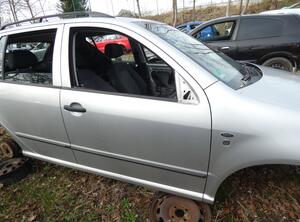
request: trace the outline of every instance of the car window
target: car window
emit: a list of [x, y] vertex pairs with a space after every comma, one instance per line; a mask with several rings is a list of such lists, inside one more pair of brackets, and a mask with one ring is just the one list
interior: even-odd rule
[[52, 85], [52, 71], [53, 49], [56, 32], [56, 30], [47, 30], [47, 31], [24, 33], [13, 35], [8, 36], [7, 43], [5, 50], [5, 61], [3, 81], [27, 84]]
[[2, 70], [3, 66], [3, 56], [5, 51], [5, 47], [6, 37], [1, 37], [0, 42], [0, 80], [4, 79], [3, 78], [3, 74]]
[[[72, 86], [74, 87], [92, 90], [129, 95], [145, 96], [168, 99], [168, 100], [177, 101], [177, 95], [175, 79], [175, 71], [160, 59], [159, 57], [149, 50], [148, 51], [137, 41], [125, 35], [112, 30], [93, 28], [96, 30], [90, 29], [71, 28], [70, 44], [71, 50], [73, 55], [69, 57], [75, 59], [70, 61], [71, 72]], [[153, 71], [152, 64], [147, 61], [151, 58], [155, 58], [164, 64], [163, 68]], [[118, 41], [111, 41], [111, 39], [116, 40]]]
[[96, 44], [97, 48], [103, 53], [105, 53], [105, 49], [106, 45], [111, 44], [117, 44], [121, 46], [124, 52], [125, 53], [121, 56], [113, 59], [121, 62], [134, 62], [134, 57], [132, 53], [131, 47], [129, 39], [125, 36], [118, 34], [106, 34], [108, 35], [96, 36], [92, 36], [93, 40], [94, 41], [88, 41], [92, 44]]
[[235, 24], [235, 22], [231, 21], [233, 22], [225, 22], [221, 23], [213, 24], [204, 28], [201, 30], [196, 34], [196, 38], [201, 41], [210, 41], [227, 40], [231, 39], [231, 38]]
[[142, 47], [144, 52], [144, 54], [146, 58], [147, 63], [153, 64], [157, 64], [158, 63], [162, 64], [165, 62], [154, 53], [152, 51], [145, 47]]
[[260, 38], [264, 38], [280, 36], [283, 28], [283, 22], [277, 19], [267, 18], [248, 18], [246, 19], [242, 19], [240, 23], [240, 27], [238, 33], [237, 39], [239, 40], [243, 40]]
[[170, 26], [153, 22], [145, 22], [135, 21], [134, 23], [143, 27], [176, 48], [194, 61], [224, 83], [234, 89], [239, 89], [241, 85], [240, 79], [245, 75], [241, 71], [241, 66], [236, 62], [231, 59], [227, 56], [219, 52], [215, 52], [194, 38], [181, 32], [178, 30]]

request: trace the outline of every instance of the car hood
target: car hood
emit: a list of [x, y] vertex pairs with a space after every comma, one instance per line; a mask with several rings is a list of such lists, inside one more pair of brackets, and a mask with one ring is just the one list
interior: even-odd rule
[[300, 111], [300, 76], [293, 73], [283, 71], [266, 67], [258, 66], [261, 70], [263, 74], [262, 78], [256, 82], [252, 84], [241, 89], [237, 90], [238, 93], [251, 99], [272, 105], [294, 110], [296, 111]]

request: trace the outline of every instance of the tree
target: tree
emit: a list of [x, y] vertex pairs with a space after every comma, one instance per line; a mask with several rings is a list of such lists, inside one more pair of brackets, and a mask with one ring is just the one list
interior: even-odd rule
[[30, 12], [32, 18], [34, 18], [34, 16], [32, 8], [30, 3], [29, 0], [23, 0], [26, 2], [26, 6], [27, 6]]
[[8, 0], [8, 2], [13, 18], [14, 22], [17, 22], [18, 20], [17, 14], [16, 11], [16, 4], [14, 0]]
[[195, 21], [195, 10], [196, 0], [193, 0], [193, 12], [192, 10], [193, 21]]
[[271, 5], [270, 10], [272, 10], [277, 9], [278, 5], [278, 0], [271, 0]]
[[226, 16], [230, 16], [230, 10], [231, 0], [228, 0], [227, 5], [226, 12]]
[[242, 13], [243, 0], [240, 0], [239, 11], [239, 15], [243, 14]]
[[88, 0], [60, 0], [57, 6], [58, 10], [63, 13], [69, 12], [80, 11], [86, 11], [90, 10], [89, 7]]
[[177, 23], [177, 0], [173, 0], [173, 26], [175, 27]]
[[137, 0], [136, 1], [138, 12], [139, 18], [143, 17], [141, 15], [140, 2], [141, 1]]
[[249, 0], [246, 0], [246, 1], [245, 5], [241, 14], [243, 14], [241, 15], [245, 14], [248, 8], [249, 2]]

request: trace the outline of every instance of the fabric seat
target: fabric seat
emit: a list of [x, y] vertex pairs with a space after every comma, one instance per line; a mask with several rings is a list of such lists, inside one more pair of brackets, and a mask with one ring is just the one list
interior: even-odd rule
[[78, 81], [79, 81], [81, 87], [82, 87], [95, 90], [103, 91], [116, 92], [116, 91], [108, 82], [104, 80], [95, 73], [93, 71], [86, 69], [78, 69], [77, 72]]
[[[108, 76], [113, 85], [117, 90], [119, 92], [132, 94], [145, 95], [147, 94], [147, 86], [145, 82], [133, 68], [130, 64], [123, 62], [114, 62], [113, 64], [113, 68], [109, 71]], [[105, 55], [111, 59], [116, 59], [124, 55], [123, 47], [117, 44], [107, 44], [105, 48]]]
[[15, 50], [15, 51], [8, 52], [6, 56], [7, 60], [7, 65], [10, 70], [22, 70], [31, 71], [33, 66], [38, 62], [36, 57], [33, 53], [28, 50]]
[[[76, 58], [76, 68], [79, 86], [84, 88], [102, 91], [117, 92], [108, 81], [106, 81], [102, 78], [107, 70], [106, 70], [110, 65], [110, 61], [105, 55], [100, 52], [95, 52], [96, 49], [89, 43], [84, 39], [79, 39], [79, 42], [76, 42], [76, 45], [79, 44], [76, 48], [77, 49], [75, 54]], [[96, 74], [95, 70], [101, 70], [101, 72]], [[92, 55], [96, 56], [91, 59], [90, 56]], [[99, 68], [95, 68], [97, 63]], [[106, 63], [108, 60], [108, 64]], [[104, 67], [104, 69], [100, 69]]]

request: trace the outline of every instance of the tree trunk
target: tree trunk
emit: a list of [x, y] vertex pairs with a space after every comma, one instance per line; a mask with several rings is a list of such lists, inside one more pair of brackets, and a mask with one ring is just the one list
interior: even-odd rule
[[177, 0], [173, 0], [173, 26], [175, 27], [177, 23]]
[[31, 6], [29, 2], [29, 0], [23, 0], [25, 1], [30, 12], [32, 18], [34, 18], [34, 16]]
[[139, 0], [136, 0], [138, 12], [139, 18], [143, 17], [141, 15], [140, 3]]
[[14, 21], [14, 22], [18, 22], [17, 14], [16, 13], [15, 4], [14, 0], [8, 0], [9, 5]]
[[271, 3], [270, 11], [271, 10], [277, 9], [278, 5], [278, 0], [272, 0]]
[[243, 14], [241, 15], [245, 14], [248, 8], [249, 2], [249, 0], [246, 0], [245, 6], [241, 14]]
[[226, 16], [230, 16], [230, 10], [231, 0], [228, 0], [226, 11]]
[[39, 1], [39, 4], [41, 8], [43, 15], [44, 16], [45, 16], [45, 12], [43, 6], [41, 2], [41, 0], [37, 0]]
[[192, 10], [193, 21], [195, 21], [195, 12], [196, 0], [193, 0], [193, 12]]
[[239, 11], [239, 15], [243, 14], [242, 13], [243, 0], [240, 0]]
[[185, 7], [184, 0], [182, 0], [182, 8], [181, 15], [182, 23], [184, 23], [184, 19]]

